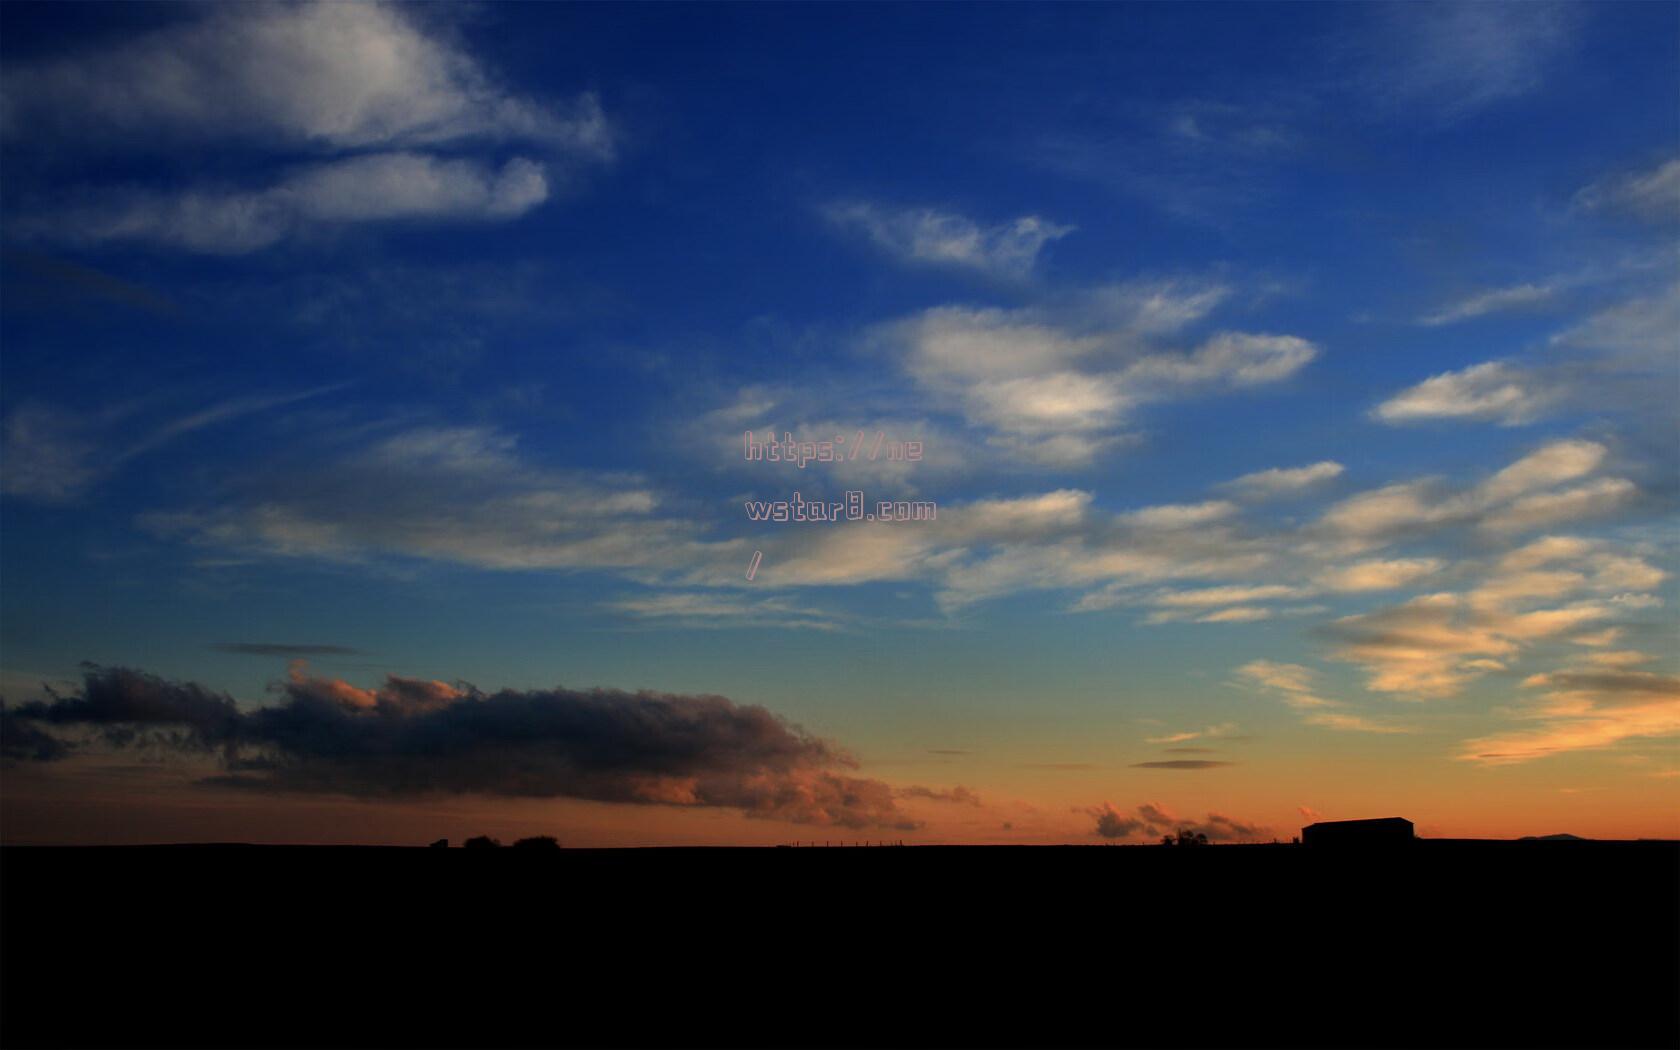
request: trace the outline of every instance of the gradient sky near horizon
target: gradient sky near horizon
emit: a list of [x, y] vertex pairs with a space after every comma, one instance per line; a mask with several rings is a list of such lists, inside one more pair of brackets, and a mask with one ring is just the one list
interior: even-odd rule
[[[1680, 8], [1673, 4], [487, 5], [0, 5], [0, 838], [7, 842], [376, 841], [553, 834], [574, 845], [823, 841], [1146, 842], [1186, 825], [1222, 841], [1287, 839], [1310, 820], [1403, 815], [1434, 836], [1680, 836], [1676, 501], [1680, 486]], [[745, 431], [823, 441], [862, 432], [924, 443], [922, 462], [746, 463]], [[751, 523], [744, 502], [803, 497], [935, 500], [936, 522]]]

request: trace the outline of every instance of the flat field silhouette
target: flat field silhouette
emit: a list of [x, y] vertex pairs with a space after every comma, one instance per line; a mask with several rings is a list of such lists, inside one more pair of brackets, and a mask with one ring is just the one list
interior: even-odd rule
[[1405, 848], [1346, 851], [1297, 846], [788, 848], [483, 850], [367, 847], [193, 846], [0, 849], [3, 1043], [8, 1046], [1098, 1045], [1141, 1046], [1674, 1046], [1680, 1039], [1680, 843], [1419, 841]]

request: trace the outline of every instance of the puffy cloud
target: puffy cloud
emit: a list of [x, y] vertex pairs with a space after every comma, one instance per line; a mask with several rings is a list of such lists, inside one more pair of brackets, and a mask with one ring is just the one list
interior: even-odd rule
[[1556, 289], [1548, 285], [1536, 285], [1530, 283], [1481, 292], [1420, 318], [1419, 323], [1428, 326], [1446, 325], [1496, 312], [1528, 306], [1548, 300], [1555, 294]]
[[355, 150], [388, 146], [425, 146], [474, 140], [520, 140], [595, 155], [610, 152], [612, 135], [593, 95], [546, 106], [505, 92], [471, 56], [425, 28], [419, 10], [392, 4], [315, 2], [295, 4], [246, 4], [198, 9], [196, 17], [77, 56], [12, 64], [4, 76], [0, 128], [6, 137], [53, 135], [65, 146], [86, 148], [114, 138], [125, 147], [163, 147], [182, 139], [243, 140], [313, 149]]
[[[111, 146], [129, 151], [209, 144], [226, 153], [249, 152], [285, 172], [237, 186], [206, 183], [168, 187], [55, 187], [36, 193], [36, 205], [8, 223], [21, 235], [89, 243], [143, 241], [195, 252], [228, 254], [254, 251], [317, 230], [357, 223], [424, 220], [489, 221], [515, 218], [548, 199], [557, 174], [612, 157], [612, 133], [593, 94], [547, 105], [507, 93], [465, 52], [428, 30], [418, 9], [396, 5], [323, 3], [212, 6], [187, 19], [96, 52], [13, 65], [5, 75], [0, 134], [62, 151]], [[490, 151], [510, 143], [529, 155], [506, 158]]]
[[[51, 700], [27, 702], [10, 710], [13, 718], [41, 726], [91, 728], [110, 745], [146, 743], [204, 750], [236, 746], [243, 727], [243, 716], [230, 696], [190, 683], [173, 682], [152, 674], [124, 668], [106, 668], [85, 664], [81, 691], [63, 697], [50, 690]], [[73, 750], [74, 742], [60, 741], [62, 746], [54, 758]]]
[[1433, 376], [1381, 403], [1372, 411], [1377, 419], [1394, 424], [1436, 419], [1497, 422], [1503, 425], [1516, 425], [1532, 421], [1557, 400], [1557, 392], [1546, 387], [1538, 377], [1495, 361]]
[[1246, 498], [1263, 499], [1292, 494], [1329, 481], [1341, 475], [1345, 469], [1342, 464], [1329, 460], [1294, 468], [1273, 468], [1244, 475], [1223, 485]]
[[127, 669], [89, 667], [80, 693], [18, 707], [8, 715], [38, 727], [95, 727], [114, 746], [137, 741], [221, 749], [229, 771], [212, 783], [254, 790], [379, 797], [469, 794], [730, 808], [751, 816], [829, 825], [914, 827], [895, 805], [890, 786], [844, 772], [857, 764], [848, 754], [757, 706], [735, 704], [722, 696], [562, 689], [482, 693], [472, 686], [391, 676], [373, 690], [311, 676], [297, 665], [281, 688], [284, 702], [243, 712], [226, 695]]
[[1024, 278], [1031, 273], [1044, 246], [1074, 231], [1072, 226], [1060, 225], [1030, 214], [995, 226], [982, 226], [968, 218], [930, 208], [890, 208], [866, 202], [832, 204], [823, 210], [826, 217], [839, 228], [860, 233], [885, 252], [906, 262], [962, 267], [1010, 278]]
[[1114, 839], [1128, 837], [1144, 828], [1144, 822], [1138, 819], [1124, 817], [1114, 810], [1109, 803], [1091, 812], [1096, 821], [1095, 833], [1104, 838]]
[[1293, 336], [1225, 332], [1212, 336], [1188, 352], [1156, 348], [1154, 338], [1187, 323], [1219, 300], [1207, 290], [1168, 285], [1127, 286], [1048, 308], [1009, 310], [946, 306], [884, 328], [884, 338], [901, 356], [905, 369], [924, 387], [990, 434], [989, 442], [1018, 459], [1058, 467], [1080, 467], [1124, 438], [1123, 430], [1137, 405], [1254, 386], [1286, 379], [1317, 356], [1315, 345]]

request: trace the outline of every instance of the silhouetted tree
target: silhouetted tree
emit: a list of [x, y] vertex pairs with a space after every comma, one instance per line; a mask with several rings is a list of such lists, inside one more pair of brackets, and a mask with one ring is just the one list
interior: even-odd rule
[[1175, 840], [1171, 834], [1162, 836], [1161, 845], [1166, 846], [1172, 846], [1175, 844]]
[[486, 835], [482, 835], [466, 839], [463, 844], [463, 848], [489, 848], [500, 847], [501, 843], [496, 839]]
[[516, 848], [557, 849], [561, 846], [554, 836], [537, 836], [518, 839], [512, 844]]
[[1178, 831], [1176, 844], [1180, 846], [1198, 846], [1207, 845], [1209, 840], [1206, 834], [1192, 831], [1191, 829], [1185, 828]]

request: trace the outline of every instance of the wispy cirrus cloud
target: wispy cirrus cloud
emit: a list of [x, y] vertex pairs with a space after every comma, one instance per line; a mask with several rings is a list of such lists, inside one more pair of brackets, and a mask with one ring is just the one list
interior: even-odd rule
[[933, 208], [897, 208], [864, 201], [834, 202], [821, 210], [826, 219], [840, 230], [860, 235], [891, 257], [907, 263], [957, 267], [1015, 280], [1031, 275], [1045, 246], [1075, 231], [1075, 226], [1057, 224], [1032, 214], [994, 225], [983, 225], [967, 217]]
[[162, 421], [141, 422], [146, 415], [157, 416], [139, 403], [122, 404], [89, 413], [35, 402], [24, 403], [9, 413], [0, 434], [0, 494], [47, 504], [72, 503], [128, 463], [195, 432], [342, 390], [346, 384], [334, 384], [294, 393], [234, 396]]
[[1613, 513], [1639, 494], [1633, 481], [1620, 477], [1592, 477], [1609, 457], [1609, 448], [1597, 442], [1567, 438], [1545, 444], [1469, 488], [1449, 491], [1430, 480], [1399, 482], [1348, 497], [1325, 509], [1317, 524], [1322, 531], [1361, 544], [1373, 544], [1456, 525], [1470, 525], [1490, 533], [1518, 533], [1566, 522]]
[[1304, 724], [1335, 730], [1387, 734], [1412, 732], [1408, 727], [1377, 721], [1347, 710], [1345, 704], [1319, 695], [1318, 672], [1303, 665], [1256, 659], [1236, 669], [1238, 683], [1269, 693], [1300, 713]]
[[1477, 293], [1419, 318], [1419, 324], [1434, 327], [1452, 324], [1499, 312], [1531, 307], [1549, 300], [1557, 293], [1554, 286], [1526, 283]]
[[1544, 537], [1500, 556], [1476, 586], [1463, 593], [1443, 592], [1419, 596], [1397, 605], [1336, 619], [1326, 630], [1337, 643], [1336, 657], [1363, 666], [1368, 674], [1368, 689], [1405, 698], [1422, 699], [1454, 696], [1479, 675], [1506, 670], [1536, 643], [1569, 635], [1583, 628], [1599, 628], [1654, 599], [1650, 593], [1667, 578], [1667, 573], [1636, 556], [1618, 552], [1605, 543], [1571, 537]]
[[1225, 483], [1221, 487], [1230, 490], [1242, 498], [1258, 500], [1294, 495], [1329, 482], [1342, 475], [1345, 469], [1341, 463], [1326, 460], [1304, 466], [1287, 468], [1272, 468], [1244, 475]]
[[143, 241], [199, 252], [230, 255], [251, 252], [308, 232], [357, 223], [409, 221], [490, 221], [516, 218], [548, 199], [551, 180], [541, 164], [519, 157], [498, 166], [472, 159], [449, 159], [407, 151], [364, 155], [302, 167], [273, 185], [250, 190], [197, 188], [171, 193], [116, 190], [97, 192], [16, 224], [20, 233], [84, 243]]
[[1359, 79], [1384, 103], [1397, 110], [1412, 111], [1422, 103], [1443, 121], [1460, 120], [1541, 89], [1553, 66], [1564, 56], [1573, 38], [1572, 30], [1584, 13], [1567, 4], [1544, 2], [1517, 4], [1454, 2], [1425, 5], [1399, 4], [1366, 7], [1369, 19], [1348, 51], [1360, 58]]
[[1575, 196], [1575, 204], [1582, 209], [1625, 214], [1654, 223], [1665, 224], [1680, 220], [1680, 157], [1666, 160], [1650, 169], [1609, 175], [1582, 188]]
[[1624, 668], [1591, 667], [1532, 675], [1523, 683], [1526, 688], [1542, 691], [1540, 698], [1518, 708], [1518, 721], [1530, 723], [1532, 728], [1515, 728], [1465, 742], [1458, 758], [1486, 765], [1505, 765], [1526, 762], [1570, 752], [1606, 749], [1628, 740], [1680, 737], [1680, 677]]

